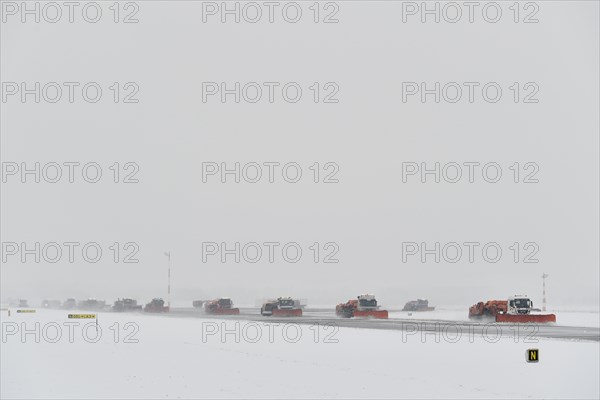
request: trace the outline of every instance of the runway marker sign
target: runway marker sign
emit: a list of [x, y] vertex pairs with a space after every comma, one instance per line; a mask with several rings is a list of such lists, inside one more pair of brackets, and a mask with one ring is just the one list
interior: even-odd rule
[[68, 314], [68, 318], [71, 319], [96, 319], [96, 314]]
[[97, 314], [68, 314], [68, 318], [71, 319], [95, 319], [95, 322], [96, 332], [98, 332], [98, 319]]
[[528, 363], [538, 363], [539, 361], [539, 349], [528, 349], [526, 352], [526, 359]]

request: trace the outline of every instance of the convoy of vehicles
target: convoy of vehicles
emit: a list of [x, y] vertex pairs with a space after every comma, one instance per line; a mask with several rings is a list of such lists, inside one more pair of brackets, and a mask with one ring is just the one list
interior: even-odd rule
[[[551, 323], [556, 322], [556, 314], [541, 314], [539, 309], [534, 308], [533, 303], [527, 295], [514, 295], [505, 300], [491, 300], [479, 302], [470, 307], [468, 315], [470, 319], [486, 319], [496, 322], [519, 323]], [[150, 313], [162, 313], [169, 312], [170, 308], [162, 298], [155, 298], [144, 306], [138, 305], [136, 300], [131, 298], [118, 298], [112, 307], [106, 305], [107, 302], [91, 298], [78, 302], [73, 298], [68, 298], [62, 304], [57, 300], [44, 300], [41, 304], [41, 308], [49, 308], [71, 310], [76, 309], [92, 311], [110, 310], [116, 312], [125, 312], [142, 311]], [[365, 318], [388, 319], [389, 315], [387, 310], [381, 309], [375, 296], [371, 294], [362, 294], [344, 303], [338, 304], [335, 309], [336, 316], [343, 318]], [[260, 314], [264, 316], [279, 316], [302, 317], [304, 305], [298, 300], [291, 297], [280, 297], [276, 299], [264, 302], [260, 309]], [[206, 314], [219, 315], [240, 315], [240, 309], [234, 306], [233, 301], [228, 297], [223, 297], [212, 300], [195, 300], [192, 304], [194, 308], [203, 310]], [[417, 299], [406, 303], [402, 311], [433, 311], [436, 307], [430, 307], [427, 299]], [[22, 308], [28, 308], [28, 300], [21, 299], [17, 301], [11, 301], [11, 306]]]

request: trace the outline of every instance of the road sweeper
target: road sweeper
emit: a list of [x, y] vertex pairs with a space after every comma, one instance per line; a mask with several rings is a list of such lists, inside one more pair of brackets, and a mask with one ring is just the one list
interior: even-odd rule
[[226, 315], [239, 315], [240, 311], [239, 308], [234, 308], [231, 298], [220, 298], [214, 300], [208, 301], [203, 303], [204, 310], [207, 314]]
[[378, 309], [380, 308], [374, 295], [368, 294], [358, 295], [356, 300], [349, 300], [348, 302], [339, 304], [336, 307], [336, 315], [345, 318], [358, 317], [365, 318], [388, 319], [388, 311]]
[[556, 322], [556, 318], [555, 314], [532, 314], [533, 309], [533, 302], [525, 295], [516, 295], [508, 298], [508, 300], [490, 300], [486, 302], [480, 302], [470, 307], [469, 312], [469, 319], [491, 318], [498, 322], [529, 323], [541, 323]]
[[265, 302], [261, 308], [261, 315], [266, 316], [292, 316], [299, 317], [303, 315], [302, 307], [300, 309], [299, 302], [289, 297], [280, 297], [276, 300], [272, 300]]

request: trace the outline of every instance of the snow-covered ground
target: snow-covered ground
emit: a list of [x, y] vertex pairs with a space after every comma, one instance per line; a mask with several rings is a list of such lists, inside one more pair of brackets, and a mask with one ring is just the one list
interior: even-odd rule
[[[390, 318], [415, 319], [434, 319], [448, 321], [469, 321], [468, 314], [468, 310], [450, 309], [435, 309], [437, 310], [426, 312], [412, 312], [412, 313], [400, 311], [388, 313]], [[596, 312], [556, 311], [550, 310], [545, 313], [554, 313], [557, 317], [557, 325], [591, 327], [600, 327], [600, 313]]]
[[[101, 333], [96, 343], [94, 320], [68, 320], [64, 311], [40, 310], [34, 314], [2, 314], [1, 398], [322, 398], [488, 398], [599, 398], [600, 343], [541, 339], [536, 343], [515, 342], [509, 338], [493, 343], [467, 333], [455, 342], [455, 336], [344, 328], [337, 330], [322, 326], [265, 324], [253, 322], [166, 317], [140, 314], [100, 313], [98, 321]], [[525, 351], [530, 348], [539, 348], [541, 361], [536, 364], [525, 362]], [[35, 331], [35, 322], [40, 322], [38, 344], [34, 332], [21, 337], [23, 327]], [[68, 321], [80, 324], [73, 327], [72, 344], [69, 339]], [[81, 328], [88, 323], [87, 341]], [[6, 334], [17, 327], [20, 331], [13, 335]], [[63, 335], [56, 340], [57, 326]]]

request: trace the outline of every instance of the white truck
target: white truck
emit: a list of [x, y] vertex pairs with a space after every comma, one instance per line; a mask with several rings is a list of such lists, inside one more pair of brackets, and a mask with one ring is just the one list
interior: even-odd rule
[[516, 315], [517, 314], [530, 314], [532, 310], [533, 306], [533, 302], [529, 299], [527, 295], [515, 295], [508, 298], [507, 311], [508, 314]]

